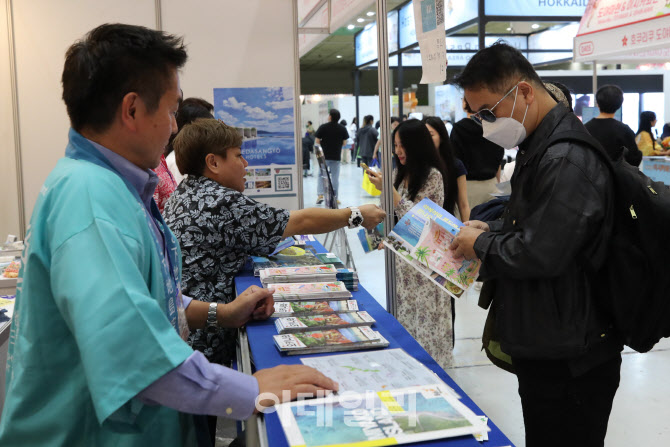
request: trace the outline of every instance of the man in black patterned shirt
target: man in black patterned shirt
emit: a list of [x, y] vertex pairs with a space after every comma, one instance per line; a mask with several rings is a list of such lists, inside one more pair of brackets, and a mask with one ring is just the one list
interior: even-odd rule
[[[173, 142], [177, 164], [181, 172], [188, 175], [171, 197], [165, 207], [165, 220], [179, 241], [182, 251], [183, 272], [182, 277], [183, 293], [204, 301], [228, 303], [235, 298], [234, 277], [242, 268], [250, 255], [268, 256], [283, 238], [298, 234], [316, 234], [329, 232], [349, 225], [353, 212], [351, 208], [337, 209], [310, 208], [290, 211], [261, 203], [243, 194], [247, 163], [241, 152], [242, 139], [235, 129], [218, 120], [202, 118], [184, 127]], [[229, 364], [234, 357], [236, 336], [234, 330], [222, 330], [213, 334], [200, 331], [190, 334], [193, 348], [201, 351], [213, 362]], [[363, 227], [374, 228], [385, 216], [385, 212], [375, 205], [363, 205], [358, 208], [363, 218]]]

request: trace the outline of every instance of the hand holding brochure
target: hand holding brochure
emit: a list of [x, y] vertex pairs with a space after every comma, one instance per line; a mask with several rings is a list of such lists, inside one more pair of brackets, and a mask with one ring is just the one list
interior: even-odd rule
[[401, 258], [427, 277], [434, 281], [437, 285], [451, 295], [457, 298], [461, 296], [464, 291], [473, 284], [478, 275], [481, 264], [480, 260], [469, 261], [462, 257], [457, 258], [448, 247], [464, 224], [430, 200], [425, 198], [406, 213], [399, 221], [385, 240], [384, 244]]

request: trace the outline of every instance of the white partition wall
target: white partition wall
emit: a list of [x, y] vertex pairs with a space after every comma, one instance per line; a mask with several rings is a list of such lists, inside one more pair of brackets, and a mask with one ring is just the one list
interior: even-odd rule
[[[212, 101], [213, 88], [288, 86], [295, 88], [295, 68], [292, 0], [265, 1], [261, 0], [229, 1], [205, 0], [190, 2], [175, 0], [126, 0], [104, 1], [76, 0], [4, 0], [0, 9], [0, 195], [0, 239], [8, 232], [19, 233], [17, 180], [15, 174], [14, 124], [10, 65], [10, 51], [7, 14], [12, 14], [16, 70], [20, 145], [22, 164], [22, 181], [25, 217], [28, 222], [42, 183], [64, 152], [69, 124], [64, 104], [61, 99], [62, 90], [60, 83], [65, 51], [77, 39], [101, 23], [120, 22], [157, 28], [157, 15], [162, 18], [162, 30], [184, 36], [188, 46], [189, 60], [182, 74], [182, 87], [186, 96], [199, 96]], [[273, 205], [298, 208], [298, 197], [273, 199]]]
[[10, 64], [10, 44], [8, 38], [8, 24], [7, 9], [4, 1], [0, 5], [0, 67], [4, 67], [0, 71], [0, 235], [1, 243], [7, 234], [20, 235], [18, 192], [17, 188], [14, 127]]

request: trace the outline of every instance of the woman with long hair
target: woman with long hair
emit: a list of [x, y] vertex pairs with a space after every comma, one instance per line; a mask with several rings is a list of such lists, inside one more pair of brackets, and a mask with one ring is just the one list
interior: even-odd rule
[[657, 143], [652, 133], [652, 129], [656, 124], [657, 121], [655, 112], [650, 111], [643, 111], [640, 115], [638, 131], [636, 133], [636, 142], [638, 147], [644, 156], [660, 155], [664, 155], [666, 151], [663, 151], [662, 147]]
[[466, 178], [467, 172], [465, 167], [461, 161], [455, 157], [449, 136], [445, 125], [439, 117], [430, 116], [424, 118], [423, 122], [426, 126], [429, 132], [440, 157], [445, 167], [446, 176], [445, 181], [445, 199], [443, 208], [450, 213], [461, 219], [464, 222], [469, 220], [470, 210], [467, 193], [467, 182]]
[[[452, 302], [448, 294], [401, 259], [396, 258], [396, 305], [397, 319], [443, 368], [452, 366], [453, 337], [452, 324]], [[416, 204], [424, 198], [428, 198], [440, 206], [444, 203], [446, 186], [444, 181], [446, 177], [444, 164], [439, 156], [426, 126], [419, 120], [412, 119], [399, 124], [393, 133], [394, 157], [397, 168], [394, 172], [393, 204], [396, 217], [400, 219]], [[381, 190], [383, 173], [367, 170], [372, 183]]]

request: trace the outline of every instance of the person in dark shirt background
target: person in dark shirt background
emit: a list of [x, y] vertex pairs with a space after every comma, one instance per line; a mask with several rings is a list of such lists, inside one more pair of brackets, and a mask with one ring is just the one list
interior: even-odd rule
[[463, 162], [467, 172], [466, 178], [467, 182], [467, 199], [471, 208], [492, 199], [491, 193], [498, 192], [495, 186], [498, 180], [500, 168], [504, 153], [503, 148], [483, 137], [482, 127], [469, 117], [473, 114], [464, 107], [468, 116], [457, 122], [453, 126], [450, 136], [451, 143], [454, 150], [454, 155]]
[[[336, 197], [337, 196], [339, 187], [339, 179], [341, 152], [349, 137], [349, 134], [346, 128], [338, 123], [340, 119], [340, 112], [336, 109], [329, 110], [328, 122], [320, 126], [315, 134], [316, 139], [315, 144], [322, 147], [329, 172], [333, 189]], [[324, 193], [323, 184], [320, 180], [317, 184], [317, 205], [324, 201], [323, 195]]]
[[596, 97], [596, 102], [600, 111], [599, 115], [585, 124], [586, 128], [593, 137], [600, 142], [603, 147], [607, 152], [612, 160], [617, 159], [620, 155], [624, 146], [627, 150], [625, 156], [625, 160], [630, 164], [634, 166], [639, 166], [642, 159], [642, 154], [638, 148], [635, 139], [635, 134], [630, 127], [614, 118], [616, 112], [622, 105], [624, 97], [621, 88], [615, 85], [606, 85], [597, 90]]

